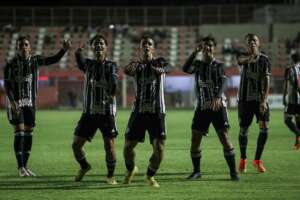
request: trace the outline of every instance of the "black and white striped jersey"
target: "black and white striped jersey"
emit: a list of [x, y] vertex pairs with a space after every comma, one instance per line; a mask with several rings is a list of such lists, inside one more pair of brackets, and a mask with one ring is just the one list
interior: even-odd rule
[[[136, 85], [136, 98], [133, 109], [133, 112], [146, 113], [165, 113], [165, 104], [164, 91], [165, 73], [171, 72], [171, 66], [162, 58], [157, 58], [159, 59], [154, 59], [148, 62], [137, 62], [135, 70], [130, 72], [125, 72], [126, 74], [134, 77]], [[157, 67], [161, 69], [163, 73], [157, 73], [153, 68]]]
[[83, 101], [83, 113], [93, 114], [112, 115], [116, 115], [116, 102], [115, 98], [117, 85], [117, 79], [118, 77], [117, 72], [117, 68], [116, 63], [105, 59], [102, 63], [97, 62], [96, 60], [83, 58], [81, 51], [77, 51], [75, 54], [77, 62], [79, 69], [83, 71], [85, 74]]
[[239, 102], [254, 101], [261, 101], [262, 95], [262, 87], [263, 81], [262, 77], [271, 75], [271, 65], [268, 57], [260, 52], [258, 60], [256, 62], [246, 63], [239, 63], [239, 64], [241, 68], [241, 75], [239, 91], [238, 96]]
[[223, 63], [215, 59], [208, 63], [200, 60], [195, 60], [196, 54], [192, 54], [185, 63], [183, 67], [183, 71], [190, 74], [194, 74], [195, 78], [195, 91], [197, 102], [197, 109], [203, 110], [211, 108], [211, 104], [214, 98], [221, 98], [224, 107], [226, 106], [225, 101], [226, 99], [224, 93], [225, 88], [226, 84], [226, 78], [224, 70], [224, 66]]
[[12, 60], [7, 63], [4, 69], [4, 80], [6, 93], [9, 100], [8, 103], [9, 108], [12, 101], [18, 102], [19, 107], [29, 106], [27, 107], [35, 107], [36, 102], [38, 73], [38, 68], [43, 65], [50, 65], [55, 63], [59, 61], [66, 52], [62, 49], [56, 55], [49, 57], [44, 57], [39, 55], [31, 56], [26, 59], [18, 55], [13, 58]]
[[284, 76], [287, 83], [287, 95], [288, 99], [287, 100], [288, 104], [295, 104], [299, 105], [300, 103], [300, 64], [298, 63], [293, 66], [286, 69], [285, 72], [285, 76]]

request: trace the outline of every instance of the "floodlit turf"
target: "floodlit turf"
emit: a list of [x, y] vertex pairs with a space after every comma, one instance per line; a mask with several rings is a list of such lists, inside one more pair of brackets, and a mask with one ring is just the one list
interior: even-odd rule
[[[167, 111], [167, 125], [168, 135], [165, 152], [165, 158], [156, 177], [161, 186], [159, 189], [149, 187], [144, 181], [144, 176], [151, 151], [148, 138], [144, 144], [140, 144], [136, 149], [136, 163], [140, 170], [130, 186], [120, 184], [116, 186], [110, 186], [105, 183], [105, 177], [106, 171], [102, 139], [98, 133], [92, 143], [86, 144], [87, 158], [92, 165], [92, 169], [84, 178], [82, 182], [74, 183], [74, 176], [77, 172], [78, 166], [73, 157], [71, 146], [74, 128], [80, 116], [80, 111], [37, 111], [37, 126], [35, 130], [32, 154], [29, 164], [30, 168], [39, 175], [35, 178], [19, 178], [17, 174], [16, 163], [13, 151], [13, 130], [7, 121], [5, 111], [0, 111], [0, 200], [18, 199], [43, 200], [61, 199], [65, 200], [100, 199], [106, 199], [110, 200], [117, 199], [135, 200], [155, 199], [174, 199], [179, 200], [188, 199], [221, 199], [225, 200], [238, 199], [280, 199], [295, 200], [300, 199], [300, 151], [291, 150], [294, 142], [294, 137], [283, 124], [282, 111], [272, 111], [269, 138], [263, 158], [268, 172], [264, 174], [259, 174], [249, 165], [247, 174], [242, 174], [240, 182], [229, 182], [228, 170], [223, 157], [223, 150], [212, 127], [208, 137], [203, 140], [202, 164], [203, 178], [198, 181], [186, 181], [185, 177], [190, 173], [192, 167], [189, 156], [190, 128], [193, 110]], [[121, 184], [125, 169], [122, 154], [122, 149], [124, 141], [124, 132], [130, 112], [126, 111], [118, 111], [118, 121], [119, 135], [117, 139], [117, 154], [118, 158], [116, 172], [117, 179]], [[236, 110], [229, 113], [231, 127], [230, 134], [238, 156], [238, 123]], [[248, 157], [251, 164], [253, 159], [258, 131], [257, 126], [254, 122], [249, 135]]]

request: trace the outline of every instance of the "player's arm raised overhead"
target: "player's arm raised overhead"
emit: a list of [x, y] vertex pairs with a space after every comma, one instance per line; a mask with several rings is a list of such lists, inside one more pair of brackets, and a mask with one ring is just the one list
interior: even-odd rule
[[77, 64], [79, 69], [85, 72], [87, 67], [87, 59], [84, 58], [83, 53], [84, 52], [82, 52], [85, 46], [83, 43], [80, 43], [79, 47], [78, 48], [75, 52], [75, 56]]
[[54, 55], [49, 57], [45, 57], [39, 56], [38, 59], [38, 64], [41, 65], [50, 65], [58, 62], [71, 47], [71, 41], [69, 40], [64, 40], [62, 46], [62, 47], [59, 52]]
[[194, 61], [197, 55], [201, 50], [202, 52], [203, 46], [203, 44], [202, 43], [197, 46], [197, 47], [189, 57], [183, 66], [182, 70], [186, 73], [187, 73], [191, 74], [195, 72], [195, 63]]

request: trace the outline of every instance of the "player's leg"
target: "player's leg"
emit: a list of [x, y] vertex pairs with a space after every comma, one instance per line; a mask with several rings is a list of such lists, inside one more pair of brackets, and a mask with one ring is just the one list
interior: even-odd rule
[[193, 166], [193, 172], [186, 178], [192, 180], [196, 179], [201, 178], [201, 145], [202, 137], [206, 135], [208, 133], [208, 129], [211, 122], [211, 113], [209, 112], [198, 109], [196, 109], [193, 119], [192, 124], [192, 133], [190, 150], [190, 154]]
[[116, 165], [116, 157], [115, 142], [115, 138], [105, 137], [103, 139], [104, 143], [104, 147], [106, 155], [106, 159], [107, 173], [107, 183], [113, 185], [117, 184], [117, 183], [114, 177], [114, 173]]
[[36, 174], [31, 171], [27, 166], [27, 163], [29, 159], [32, 147], [33, 133], [33, 132], [35, 125], [35, 108], [27, 107], [25, 107], [24, 110], [24, 148], [23, 146], [24, 154], [24, 163], [26, 171], [27, 171], [30, 176], [36, 176]]
[[237, 181], [239, 180], [239, 177], [237, 173], [235, 161], [235, 154], [233, 146], [231, 142], [230, 141], [228, 133], [228, 128], [222, 128], [217, 131], [219, 140], [223, 146], [224, 157], [230, 170], [230, 175], [232, 180]]
[[116, 165], [116, 157], [115, 138], [117, 137], [118, 133], [116, 126], [115, 120], [115, 116], [111, 115], [108, 116], [106, 115], [99, 117], [99, 127], [102, 133], [103, 137], [105, 153], [106, 153], [106, 160], [105, 158], [107, 169], [107, 180], [106, 178], [107, 183], [113, 185], [117, 184], [117, 182], [114, 176], [114, 173]]
[[139, 142], [143, 142], [145, 137], [145, 133], [146, 129], [145, 124], [145, 115], [133, 112], [132, 112], [126, 129], [125, 138], [125, 142], [123, 150], [123, 154], [126, 168], [126, 171], [123, 183], [126, 184], [130, 184], [134, 176], [138, 171], [138, 169], [136, 165], [135, 164], [135, 153], [134, 149], [138, 143]]
[[230, 171], [230, 176], [232, 180], [237, 181], [239, 180], [239, 176], [237, 174], [235, 160], [235, 154], [233, 146], [229, 138], [228, 129], [229, 131], [229, 123], [227, 109], [226, 107], [222, 107], [220, 110], [213, 112], [213, 117], [212, 122], [215, 129], [217, 133], [219, 139], [223, 147], [224, 157], [226, 161]]
[[125, 162], [126, 169], [127, 169], [124, 180], [123, 184], [130, 184], [135, 174], [137, 173], [138, 169], [135, 164], [135, 153], [134, 149], [138, 143], [138, 141], [137, 140], [133, 140], [125, 139], [124, 149], [123, 150], [123, 154]]
[[268, 122], [266, 121], [259, 121], [259, 126], [260, 130], [259, 135], [257, 140], [257, 144], [255, 156], [255, 160], [253, 162], [254, 167], [256, 168], [258, 172], [262, 173], [266, 171], [265, 166], [264, 168], [263, 162], [261, 159], [264, 148], [268, 137]]
[[7, 112], [8, 119], [11, 125], [13, 126], [14, 130], [14, 150], [17, 162], [18, 168], [19, 176], [22, 177], [30, 176], [26, 170], [25, 168], [25, 164], [24, 159], [25, 161], [24, 148], [24, 130], [25, 128], [24, 123], [24, 119], [23, 108], [20, 108], [20, 112], [19, 113], [13, 112], [12, 108], [10, 107], [8, 107]]
[[157, 171], [158, 170], [162, 160], [163, 160], [164, 154], [165, 139], [155, 138], [154, 138], [151, 143], [152, 144], [153, 152], [149, 160], [149, 164], [147, 170], [147, 174], [146, 172], [147, 178], [146, 176], [147, 181], [151, 186], [155, 187], [159, 187], [159, 186], [158, 182], [154, 179], [154, 177]]
[[[299, 150], [300, 148], [300, 131], [297, 136], [296, 134], [296, 136], [294, 148], [295, 150]], [[298, 113], [295, 117], [296, 124], [298, 129], [300, 130], [300, 116]]]
[[17, 162], [19, 175], [21, 177], [31, 176], [29, 175], [25, 167], [25, 163], [24, 144], [24, 124], [22, 123], [23, 124], [18, 124], [14, 125], [14, 133], [15, 131], [14, 140], [14, 150]]
[[240, 156], [239, 170], [241, 173], [245, 173], [247, 170], [247, 155], [248, 135], [248, 130], [250, 125], [251, 125], [254, 115], [253, 109], [253, 105], [244, 103], [239, 103], [238, 108], [239, 126], [240, 128], [238, 140], [239, 140]]
[[[297, 114], [297, 109], [296, 105], [292, 104], [288, 104], [287, 108], [286, 106], [285, 108], [284, 117], [284, 121], [286, 125], [295, 135], [295, 142], [294, 147], [295, 149], [298, 143], [298, 137], [300, 140], [300, 119], [298, 115]], [[295, 122], [293, 122], [293, 118], [295, 117]]]
[[207, 132], [202, 132], [198, 130], [192, 130], [191, 144], [190, 149], [190, 155], [192, 162], [193, 168], [193, 172], [186, 178], [189, 179], [196, 179], [201, 178], [200, 164], [201, 160], [201, 150], [200, 146], [202, 138]]
[[77, 176], [75, 177], [75, 181], [81, 181], [85, 174], [91, 169], [91, 165], [87, 162], [85, 155], [85, 152], [83, 148], [84, 144], [86, 143], [87, 139], [79, 136], [75, 135], [73, 139], [72, 147], [74, 156], [76, 160], [80, 166], [80, 170], [78, 172]]

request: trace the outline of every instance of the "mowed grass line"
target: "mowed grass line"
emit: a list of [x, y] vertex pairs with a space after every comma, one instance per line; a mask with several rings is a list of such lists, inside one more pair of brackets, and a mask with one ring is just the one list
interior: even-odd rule
[[[140, 170], [132, 185], [126, 186], [122, 185], [112, 186], [105, 184], [106, 171], [103, 146], [101, 135], [97, 134], [92, 143], [86, 144], [87, 157], [93, 168], [81, 183], [75, 183], [73, 179], [78, 170], [78, 166], [73, 157], [71, 146], [74, 128], [81, 115], [80, 111], [37, 111], [37, 126], [35, 130], [32, 154], [29, 164], [30, 168], [38, 174], [38, 178], [21, 178], [17, 177], [16, 163], [13, 151], [13, 130], [7, 121], [5, 111], [0, 111], [0, 199], [29, 199], [33, 200], [48, 199], [140, 199], [229, 199], [280, 199], [295, 200], [300, 198], [300, 151], [293, 151], [291, 147], [294, 141], [294, 137], [284, 125], [281, 111], [272, 111], [269, 138], [263, 158], [268, 171], [264, 174], [257, 174], [250, 164], [254, 156], [258, 127], [254, 122], [249, 133], [249, 145], [248, 151], [249, 163], [248, 174], [241, 174], [241, 181], [237, 183], [229, 181], [228, 170], [223, 157], [223, 150], [212, 127], [208, 136], [203, 141], [202, 164], [203, 178], [198, 181], [186, 181], [185, 177], [189, 174], [192, 168], [189, 156], [190, 134], [190, 128], [193, 115], [193, 110], [170, 110], [167, 114], [167, 127], [168, 133], [165, 152], [165, 158], [157, 175], [157, 179], [162, 187], [158, 189], [150, 188], [144, 181], [144, 176], [152, 149], [147, 138], [144, 144], [140, 144], [136, 149], [136, 163]], [[125, 169], [122, 151], [124, 140], [124, 134], [130, 112], [123, 110], [118, 112], [117, 118], [119, 133], [117, 140], [117, 153], [118, 159], [116, 171], [117, 181], [122, 182]], [[234, 109], [229, 114], [231, 128], [230, 135], [238, 156], [238, 128], [237, 113]]]

